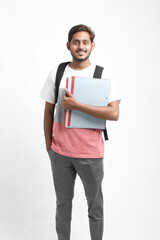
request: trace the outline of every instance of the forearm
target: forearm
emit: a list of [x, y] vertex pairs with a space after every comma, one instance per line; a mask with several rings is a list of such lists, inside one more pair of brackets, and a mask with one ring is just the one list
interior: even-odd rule
[[48, 112], [45, 108], [44, 119], [44, 131], [46, 146], [47, 150], [49, 148], [52, 142], [52, 137], [53, 121], [53, 114], [52, 110], [51, 112]]
[[117, 121], [119, 117], [119, 104], [117, 100], [113, 101], [106, 106], [101, 107], [99, 106], [95, 106], [79, 103], [71, 93], [66, 89], [65, 89], [67, 96], [64, 96], [63, 101], [63, 105], [65, 109], [67, 109], [72, 110], [72, 109], [80, 111], [90, 115], [94, 117], [95, 117], [107, 120], [113, 120]]
[[116, 109], [110, 106], [110, 105], [102, 107], [93, 106], [84, 104], [78, 103], [76, 107], [76, 110], [80, 111], [95, 117], [107, 120], [116, 120], [114, 121], [118, 120], [118, 117], [119, 113], [118, 109]]

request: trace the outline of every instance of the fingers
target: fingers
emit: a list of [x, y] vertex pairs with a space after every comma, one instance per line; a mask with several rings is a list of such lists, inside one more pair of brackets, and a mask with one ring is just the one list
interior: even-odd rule
[[66, 109], [75, 109], [76, 105], [77, 105], [77, 101], [73, 95], [67, 90], [69, 89], [65, 89], [65, 93], [67, 94], [63, 97], [63, 107]]
[[66, 95], [70, 97], [73, 96], [68, 90], [69, 89], [65, 89]]
[[69, 98], [66, 96], [64, 96], [63, 99], [65, 101]]

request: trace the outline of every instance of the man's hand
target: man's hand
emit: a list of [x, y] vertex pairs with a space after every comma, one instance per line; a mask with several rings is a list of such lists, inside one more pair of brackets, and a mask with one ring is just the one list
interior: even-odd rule
[[77, 108], [78, 104], [78, 102], [74, 96], [66, 89], [65, 90], [66, 94], [63, 99], [63, 103], [64, 109], [67, 109], [72, 110]]

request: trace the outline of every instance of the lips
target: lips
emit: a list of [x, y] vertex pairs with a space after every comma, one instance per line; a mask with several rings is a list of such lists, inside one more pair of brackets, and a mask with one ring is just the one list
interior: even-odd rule
[[81, 55], [84, 55], [82, 54], [86, 53], [86, 51], [78, 50], [80, 51], [75, 51]]

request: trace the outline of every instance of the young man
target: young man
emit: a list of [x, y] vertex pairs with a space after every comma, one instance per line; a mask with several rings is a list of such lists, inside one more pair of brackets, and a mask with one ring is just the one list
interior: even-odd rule
[[[102, 135], [102, 131], [99, 129], [87, 129], [65, 128], [63, 123], [64, 115], [64, 109], [74, 109], [88, 114], [101, 119], [118, 121], [119, 115], [119, 98], [115, 91], [114, 85], [111, 80], [111, 85], [110, 100], [108, 106], [104, 107], [98, 107], [79, 103], [72, 94], [65, 89], [67, 77], [76, 76], [87, 77], [92, 78], [95, 70], [95, 65], [91, 64], [89, 57], [95, 46], [94, 40], [95, 34], [87, 25], [78, 25], [71, 28], [68, 35], [67, 49], [69, 50], [72, 56], [72, 62], [67, 65], [60, 83], [58, 98], [56, 106], [56, 112], [54, 115], [55, 103], [55, 78], [57, 70], [57, 67], [52, 69], [41, 92], [41, 96], [46, 102], [44, 116], [44, 130], [47, 150], [50, 158], [57, 201], [56, 216], [56, 228], [58, 236], [58, 240], [69, 240], [70, 238], [72, 203], [74, 192], [74, 186], [77, 173], [82, 181], [84, 187], [88, 205], [88, 213], [90, 228], [91, 240], [102, 240], [103, 230], [103, 199], [101, 187], [103, 176], [103, 168], [104, 146]], [[101, 78], [107, 79], [108, 77], [104, 70]]]

